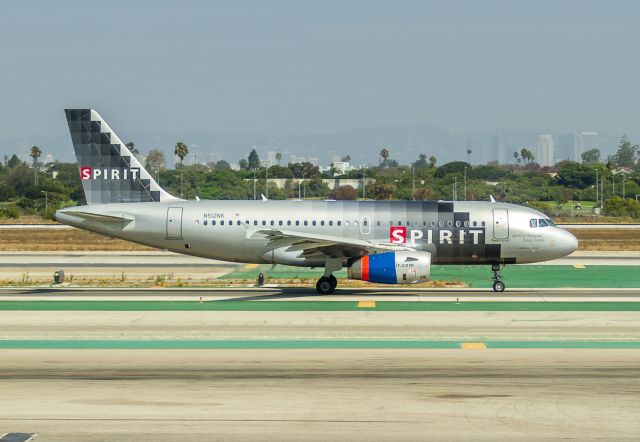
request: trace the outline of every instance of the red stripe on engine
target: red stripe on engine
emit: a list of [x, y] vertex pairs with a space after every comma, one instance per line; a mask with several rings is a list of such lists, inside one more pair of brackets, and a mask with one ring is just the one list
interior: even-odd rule
[[370, 256], [366, 255], [361, 258], [362, 273], [362, 280], [365, 281], [369, 281], [369, 257]]

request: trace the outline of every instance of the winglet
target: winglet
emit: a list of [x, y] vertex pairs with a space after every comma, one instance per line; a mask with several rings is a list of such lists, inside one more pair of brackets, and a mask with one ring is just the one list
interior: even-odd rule
[[492, 203], [495, 203], [496, 202], [495, 198], [491, 195], [489, 195], [490, 199], [491, 204]]

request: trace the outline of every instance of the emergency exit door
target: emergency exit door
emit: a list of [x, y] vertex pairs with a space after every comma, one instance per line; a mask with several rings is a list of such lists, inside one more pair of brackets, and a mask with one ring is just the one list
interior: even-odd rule
[[504, 240], [509, 238], [509, 234], [508, 209], [493, 209], [493, 233], [494, 239]]
[[171, 207], [167, 209], [166, 230], [166, 239], [182, 239], [182, 222], [183, 208], [179, 207]]

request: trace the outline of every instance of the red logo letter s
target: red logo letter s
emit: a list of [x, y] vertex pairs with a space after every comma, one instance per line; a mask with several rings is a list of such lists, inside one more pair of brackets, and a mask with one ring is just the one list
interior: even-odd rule
[[80, 175], [82, 180], [91, 179], [92, 173], [92, 168], [90, 167], [82, 167], [80, 170]]
[[396, 226], [391, 226], [390, 229], [390, 242], [393, 244], [402, 244], [406, 243], [406, 227]]

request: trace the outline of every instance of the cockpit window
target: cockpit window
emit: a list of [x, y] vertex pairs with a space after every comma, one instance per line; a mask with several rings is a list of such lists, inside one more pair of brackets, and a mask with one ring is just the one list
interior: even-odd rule
[[531, 218], [529, 223], [531, 228], [536, 228], [537, 226], [537, 219], [533, 218], [532, 220]]
[[555, 223], [550, 219], [546, 219], [546, 223], [547, 222], [549, 226], [555, 226]]
[[548, 227], [549, 225], [545, 219], [538, 219], [538, 223], [539, 227]]

